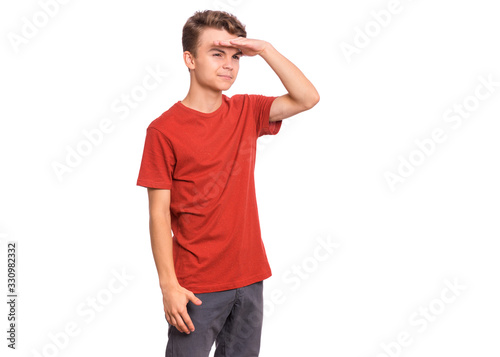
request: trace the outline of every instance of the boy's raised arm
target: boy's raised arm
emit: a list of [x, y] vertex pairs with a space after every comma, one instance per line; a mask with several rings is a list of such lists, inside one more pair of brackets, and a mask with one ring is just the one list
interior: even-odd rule
[[214, 41], [215, 45], [238, 48], [242, 51], [243, 55], [250, 56], [260, 55], [265, 60], [278, 76], [288, 92], [288, 93], [277, 98], [273, 103], [270, 110], [270, 121], [278, 121], [292, 116], [306, 110], [310, 109], [318, 103], [320, 98], [319, 94], [314, 86], [296, 66], [279, 52], [268, 42], [260, 40], [239, 37], [235, 39], [227, 41]]

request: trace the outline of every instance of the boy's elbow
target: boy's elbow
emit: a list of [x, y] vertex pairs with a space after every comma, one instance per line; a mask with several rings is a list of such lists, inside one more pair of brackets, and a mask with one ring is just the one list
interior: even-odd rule
[[307, 109], [311, 109], [312, 108], [320, 101], [320, 97], [318, 92], [316, 91], [314, 91], [314, 92], [309, 100], [307, 104]]
[[316, 90], [316, 93], [314, 99], [314, 103], [313, 107], [314, 106], [320, 101], [320, 96], [318, 92]]

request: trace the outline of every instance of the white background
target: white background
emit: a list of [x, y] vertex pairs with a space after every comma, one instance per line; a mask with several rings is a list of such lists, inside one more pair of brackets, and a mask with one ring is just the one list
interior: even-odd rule
[[[322, 99], [315, 108], [285, 121], [278, 136], [260, 139], [256, 168], [257, 193], [263, 238], [274, 276], [265, 281], [266, 312], [260, 356], [445, 356], [499, 355], [499, 253], [500, 174], [498, 169], [500, 93], [498, 83], [484, 100], [473, 99], [481, 78], [500, 82], [499, 15], [490, 0], [458, 1], [402, 0], [383, 28], [374, 22], [375, 14], [389, 10], [390, 1], [213, 1], [70, 1], [53, 11], [44, 27], [40, 1], [3, 2], [0, 9], [1, 25], [0, 187], [1, 299], [6, 299], [6, 241], [18, 241], [18, 349], [14, 352], [6, 347], [7, 304], [0, 304], [1, 355], [44, 356], [164, 356], [167, 328], [149, 239], [146, 189], [135, 186], [148, 124], [186, 94], [190, 81], [182, 59], [181, 28], [196, 10], [215, 9], [222, 4], [247, 26], [248, 37], [267, 40], [302, 70], [318, 89]], [[242, 58], [238, 82], [225, 94], [248, 93], [282, 95], [286, 90], [262, 58]], [[54, 162], [66, 164], [67, 151], [85, 140], [83, 130], [95, 130], [104, 117], [112, 121], [114, 129], [59, 181], [53, 169]], [[140, 86], [150, 66], [170, 74], [125, 116], [112, 109], [113, 102]], [[420, 165], [392, 190], [385, 177], [389, 171], [397, 176], [401, 158], [408, 160], [412, 154]], [[427, 139], [440, 127], [447, 137], [426, 155], [418, 153], [415, 141]], [[442, 115], [469, 100], [469, 110], [460, 127], [445, 121]], [[322, 262], [314, 258], [314, 251], [329, 237], [341, 245]], [[107, 299], [89, 322], [77, 311], [95, 297]], [[25, 19], [39, 22], [38, 32], [16, 46], [11, 39], [22, 34]], [[114, 274], [123, 270], [132, 278], [114, 295], [106, 289]], [[348, 57], [340, 48], [361, 42], [361, 32], [370, 34], [363, 48]], [[66, 340], [60, 335], [68, 323], [78, 327], [78, 334]], [[465, 287], [453, 296], [445, 281]], [[50, 336], [59, 336], [60, 349], [55, 350]], [[299, 277], [295, 272], [298, 266], [309, 274]], [[406, 330], [407, 336], [396, 346], [398, 336]], [[282, 295], [278, 301], [271, 299], [272, 292]], [[384, 352], [384, 343], [392, 352]]]

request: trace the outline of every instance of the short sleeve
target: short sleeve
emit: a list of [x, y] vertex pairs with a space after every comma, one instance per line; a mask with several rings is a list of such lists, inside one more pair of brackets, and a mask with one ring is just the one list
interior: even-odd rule
[[269, 119], [271, 106], [273, 102], [277, 97], [276, 96], [250, 95], [249, 96], [256, 120], [257, 132], [258, 137], [265, 135], [275, 135], [279, 132], [282, 122], [283, 121], [276, 121], [270, 122]]
[[172, 179], [176, 161], [173, 149], [167, 137], [157, 129], [153, 127], [148, 127], [145, 142], [143, 154], [137, 184], [139, 186], [162, 189], [171, 189], [172, 185]]

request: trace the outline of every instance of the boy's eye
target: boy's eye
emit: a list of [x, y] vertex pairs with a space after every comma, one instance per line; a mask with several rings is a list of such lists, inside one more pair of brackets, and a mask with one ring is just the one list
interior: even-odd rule
[[236, 55], [232, 57], [235, 59], [238, 60], [240, 59], [240, 56]]

